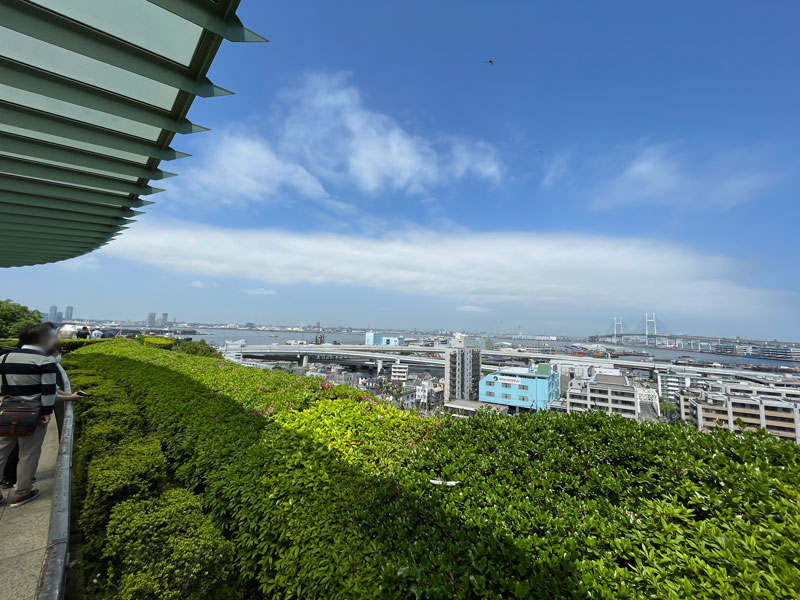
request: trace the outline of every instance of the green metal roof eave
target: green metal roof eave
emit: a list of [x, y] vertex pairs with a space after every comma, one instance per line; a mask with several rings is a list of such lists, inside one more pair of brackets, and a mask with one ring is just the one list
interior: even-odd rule
[[12, 227], [0, 226], [0, 235], [4, 238], [14, 236], [20, 236], [26, 239], [35, 240], [39, 238], [46, 238], [50, 237], [76, 239], [83, 240], [95, 240], [114, 239], [120, 232], [113, 233], [109, 236], [106, 232], [96, 232], [86, 229], [72, 229], [68, 230], [64, 228], [58, 229], [49, 229], [45, 231], [31, 226], [18, 225], [17, 227]]
[[[82, 251], [93, 250], [106, 244], [108, 240], [88, 240], [68, 239], [46, 238], [40, 238], [34, 240], [36, 247], [44, 251], [60, 250], [75, 251]], [[23, 240], [16, 240], [12, 237], [8, 237], [6, 241], [11, 243]]]
[[173, 119], [167, 111], [63, 76], [4, 57], [0, 56], [0, 80], [7, 85], [33, 93], [67, 102], [144, 124], [184, 134], [208, 131], [206, 127], [194, 124], [186, 119]]
[[88, 202], [84, 202], [10, 192], [5, 192], [0, 199], [0, 204], [16, 204], [24, 206], [33, 206], [45, 208], [50, 208], [88, 214], [117, 217], [133, 216], [134, 211], [127, 208]]
[[3, 222], [0, 228], [11, 228], [15, 230], [34, 232], [43, 230], [52, 231], [61, 231], [65, 233], [82, 234], [86, 237], [90, 237], [98, 239], [103, 238], [107, 239], [123, 231], [128, 228], [127, 224], [113, 225], [93, 223], [85, 221], [68, 221], [55, 218], [26, 215], [4, 215]]
[[241, 22], [235, 14], [231, 15], [227, 20], [218, 15], [207, 5], [203, 6], [191, 0], [147, 0], [152, 3], [226, 39], [235, 42], [268, 42], [268, 39], [244, 27]]
[[171, 160], [189, 156], [188, 154], [176, 151], [171, 148], [164, 148], [153, 142], [86, 123], [0, 100], [0, 123], [22, 128], [41, 133], [56, 135], [65, 138], [112, 149], [164, 160]]
[[0, 173], [0, 190], [63, 199], [68, 199], [80, 202], [94, 202], [100, 204], [132, 208], [138, 208], [142, 206], [142, 200], [126, 195], [120, 195], [70, 186], [53, 182], [27, 179]]
[[0, 203], [0, 214], [5, 215], [19, 215], [55, 218], [67, 221], [74, 221], [82, 223], [94, 223], [108, 225], [116, 225], [121, 224], [120, 219], [125, 217], [111, 217], [100, 215], [91, 215], [58, 209], [37, 207], [6, 203]]
[[134, 183], [116, 178], [88, 173], [76, 170], [27, 160], [19, 158], [0, 155], [0, 171], [20, 176], [60, 181], [67, 184], [98, 188], [115, 192], [138, 195], [148, 195], [164, 191], [163, 189], [146, 186], [139, 186]]
[[0, 147], [4, 151], [37, 159], [53, 161], [79, 167], [99, 170], [142, 179], [154, 179], [159, 180], [175, 176], [176, 174], [156, 169], [148, 169], [143, 165], [130, 162], [125, 160], [50, 142], [0, 131]]
[[[0, 56], [0, 81], [11, 89], [0, 100], [0, 123], [10, 126], [10, 131], [0, 131], [0, 267], [40, 264], [73, 258], [100, 247], [126, 229], [143, 212], [133, 209], [154, 203], [141, 197], [161, 191], [148, 183], [175, 175], [159, 169], [159, 162], [188, 156], [169, 147], [175, 135], [208, 130], [189, 121], [186, 116], [196, 96], [209, 97], [232, 93], [208, 81], [207, 74], [223, 38], [233, 41], [268, 41], [244, 27], [235, 13], [240, 0], [147, 0], [152, 4], [179, 18], [200, 27], [199, 37], [186, 36], [182, 51], [188, 66], [146, 48], [164, 47], [143, 38], [127, 41], [123, 21], [108, 26], [113, 35], [88, 24], [94, 22], [82, 8], [69, 6], [81, 0], [61, 0], [52, 10], [29, 0], [0, 0], [0, 25], [35, 40], [29, 48], [47, 45], [69, 51], [61, 53], [66, 61], [72, 52], [108, 65], [89, 78], [86, 59], [70, 58], [63, 72], [47, 51], [30, 59], [15, 52]], [[158, 82], [138, 90], [139, 77]], [[168, 87], [177, 91], [170, 109], [165, 108], [170, 98]], [[86, 22], [75, 15], [87, 14]], [[82, 81], [82, 71], [90, 81]]]
[[0, 6], [0, 22], [7, 28], [62, 48], [140, 75], [201, 97], [211, 97], [229, 95], [233, 93], [212, 83], [204, 76], [198, 80], [191, 78], [187, 68], [122, 40], [40, 6], [21, 0], [5, 0]]

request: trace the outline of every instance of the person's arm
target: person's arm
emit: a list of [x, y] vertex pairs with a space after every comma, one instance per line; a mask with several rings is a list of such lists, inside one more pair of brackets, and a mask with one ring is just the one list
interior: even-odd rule
[[55, 361], [51, 358], [47, 358], [41, 365], [41, 396], [40, 401], [42, 406], [41, 411], [42, 416], [41, 421], [45, 424], [49, 422], [57, 396], [57, 367]]
[[77, 400], [82, 396], [78, 393], [68, 393], [61, 389], [58, 389], [57, 392], [58, 398], [65, 400]]

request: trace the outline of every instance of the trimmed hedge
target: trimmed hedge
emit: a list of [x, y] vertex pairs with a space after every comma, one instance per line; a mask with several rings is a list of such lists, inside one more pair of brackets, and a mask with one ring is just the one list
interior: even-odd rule
[[161, 449], [160, 442], [155, 437], [148, 437], [143, 439], [125, 442], [117, 446], [113, 453], [94, 458], [89, 465], [87, 475], [87, 484], [83, 508], [80, 519], [80, 525], [85, 534], [94, 536], [105, 530], [112, 508], [117, 504], [127, 499], [149, 497], [162, 489], [166, 481], [166, 461]]
[[83, 347], [94, 344], [108, 342], [114, 338], [86, 339], [73, 338], [71, 339], [60, 339], [58, 342], [58, 348], [62, 354], [66, 354]]
[[[83, 339], [74, 338], [70, 339], [60, 339], [57, 344], [61, 354], [66, 354], [84, 346], [111, 341], [113, 338], [87, 339]], [[17, 339], [4, 339], [0, 341], [0, 347], [11, 348], [15, 348], [18, 341]]]
[[109, 564], [109, 583], [116, 588], [120, 600], [197, 600], [234, 598], [233, 589], [220, 586], [218, 582], [231, 580], [234, 548], [203, 515], [200, 501], [190, 492], [180, 489], [173, 489], [156, 498], [145, 500], [130, 500], [114, 506], [108, 526], [105, 556]]
[[[403, 412], [349, 388], [328, 385], [321, 381], [243, 367], [223, 361], [158, 350], [122, 341], [86, 348], [69, 356], [76, 366], [105, 374], [122, 385], [143, 411], [163, 445], [177, 479], [200, 494], [204, 506], [235, 546], [237, 571], [247, 598], [676, 598], [795, 597], [800, 585], [800, 447], [760, 431], [738, 435], [723, 431], [706, 434], [679, 425], [643, 424], [595, 413], [519, 415], [509, 419], [486, 413], [470, 419], [430, 419]], [[458, 481], [454, 486], [433, 485], [430, 480]]]
[[176, 342], [172, 339], [155, 336], [146, 336], [140, 335], [135, 338], [143, 345], [163, 349], [171, 349]]
[[[166, 459], [159, 440], [150, 434], [137, 404], [129, 399], [123, 388], [109, 379], [77, 368], [66, 359], [72, 383], [89, 394], [75, 403], [76, 440], [72, 497], [78, 526], [72, 528], [83, 536], [81, 570], [91, 574], [92, 583], [75, 593], [80, 584], [72, 584], [73, 594], [101, 599], [112, 597], [136, 600], [231, 598], [233, 581], [231, 577], [232, 548], [202, 511], [201, 502], [188, 491], [171, 488]], [[72, 579], [83, 579], [73, 571]]]

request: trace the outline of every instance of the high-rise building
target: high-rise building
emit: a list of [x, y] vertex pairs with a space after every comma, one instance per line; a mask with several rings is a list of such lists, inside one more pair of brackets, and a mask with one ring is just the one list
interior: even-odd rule
[[57, 324], [63, 323], [63, 314], [61, 311], [57, 311], [56, 316], [53, 322]]
[[479, 396], [479, 384], [481, 376], [481, 350], [477, 348], [469, 348], [457, 347], [448, 349], [446, 353], [444, 396], [445, 402], [457, 400], [464, 400], [477, 401]]
[[156, 313], [149, 313], [147, 317], [147, 319], [146, 323], [148, 327], [153, 327], [155, 326], [156, 318]]
[[47, 321], [51, 322], [55, 322], [56, 321], [57, 313], [58, 310], [56, 305], [51, 305], [48, 312], [47, 317]]
[[162, 317], [161, 322], [162, 322], [162, 326], [166, 327], [169, 323], [168, 317], [168, 313], [164, 312], [166, 313], [162, 313]]
[[65, 320], [68, 321], [72, 320], [73, 316], [73, 307], [71, 306], [67, 306], [65, 310], [64, 317]]

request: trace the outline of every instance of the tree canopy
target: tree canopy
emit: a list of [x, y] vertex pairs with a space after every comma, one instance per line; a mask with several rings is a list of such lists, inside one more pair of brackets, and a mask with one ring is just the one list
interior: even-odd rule
[[16, 336], [26, 327], [40, 323], [42, 318], [42, 313], [15, 302], [9, 299], [4, 300], [0, 300], [0, 338], [6, 338]]

